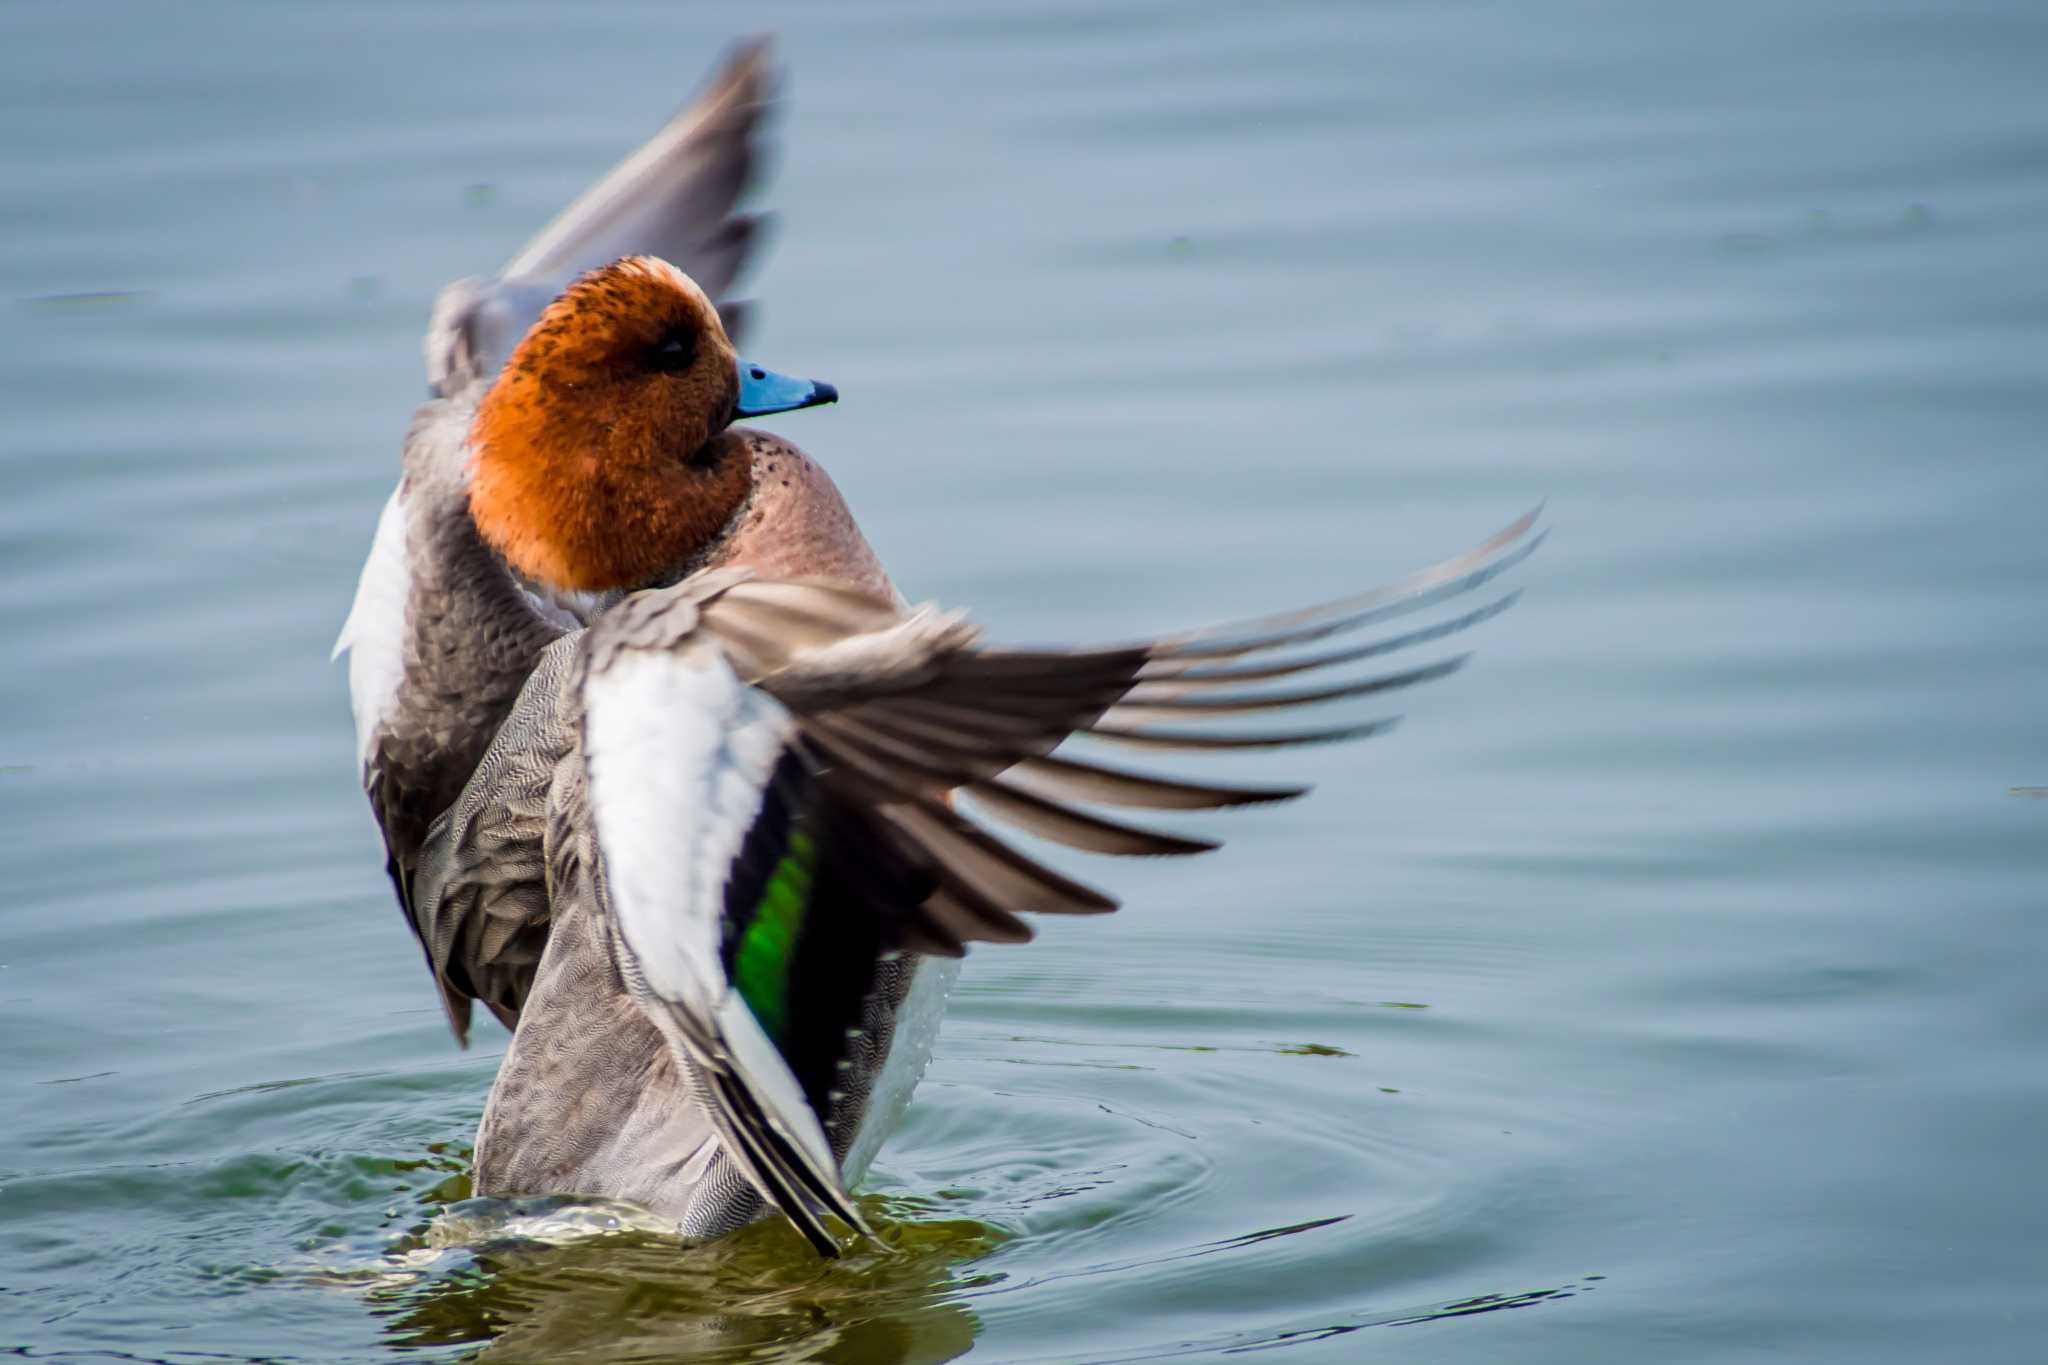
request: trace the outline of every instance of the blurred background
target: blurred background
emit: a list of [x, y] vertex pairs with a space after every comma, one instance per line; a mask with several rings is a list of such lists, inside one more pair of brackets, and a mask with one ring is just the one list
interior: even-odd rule
[[[431, 1358], [1113, 1362], [1286, 1348], [1288, 1361], [2039, 1361], [2048, 1327], [2043, 1039], [2047, 764], [2048, 10], [2023, 0], [1082, 5], [10, 5], [0, 12], [0, 717], [0, 1354], [78, 1361]], [[1229, 846], [1197, 864], [1096, 867], [1129, 908], [969, 962], [923, 1090], [870, 1184], [894, 1249], [826, 1267], [777, 1227], [686, 1257], [644, 1235], [543, 1250], [425, 1230], [453, 1199], [503, 1035], [458, 1053], [390, 895], [356, 775], [343, 672], [326, 661], [423, 382], [417, 337], [439, 284], [488, 269], [669, 114], [740, 30], [777, 29], [790, 76], [751, 353], [841, 387], [842, 405], [771, 422], [828, 465], [907, 593], [967, 606], [1013, 639], [1110, 639], [1324, 597], [1460, 551], [1545, 497], [1555, 531], [1465, 674], [1406, 699], [1407, 725], [1367, 746], [1226, 762], [1230, 777], [1313, 779], [1311, 800], [1205, 824]]]

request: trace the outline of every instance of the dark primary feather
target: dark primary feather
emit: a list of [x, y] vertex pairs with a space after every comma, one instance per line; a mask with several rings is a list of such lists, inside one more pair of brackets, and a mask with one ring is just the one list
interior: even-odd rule
[[730, 1152], [757, 1186], [791, 1221], [822, 1255], [836, 1257], [840, 1252], [838, 1242], [821, 1218], [820, 1210], [835, 1214], [860, 1231], [865, 1228], [845, 1191], [822, 1182], [797, 1153], [793, 1142], [775, 1125], [740, 1071], [721, 1055], [720, 1040], [705, 1032], [693, 1038], [698, 1055], [711, 1060], [700, 1064], [715, 1098], [712, 1111], [721, 1118], [719, 1130]]
[[1302, 747], [1359, 740], [1387, 733], [1399, 725], [1399, 717], [1388, 717], [1355, 725], [1308, 730], [1243, 733], [1175, 730], [1107, 724], [1093, 725], [1087, 732], [1089, 738], [1127, 747], [1197, 751], [1251, 750], [1284, 747]]

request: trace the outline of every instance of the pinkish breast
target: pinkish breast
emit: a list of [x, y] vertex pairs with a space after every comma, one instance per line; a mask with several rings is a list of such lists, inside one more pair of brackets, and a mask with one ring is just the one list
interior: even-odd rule
[[750, 428], [731, 428], [731, 434], [744, 438], [752, 457], [753, 489], [740, 522], [714, 557], [717, 567], [747, 567], [764, 577], [828, 579], [893, 600], [901, 600], [880, 561], [860, 531], [841, 494], [825, 471], [795, 446], [773, 434]]

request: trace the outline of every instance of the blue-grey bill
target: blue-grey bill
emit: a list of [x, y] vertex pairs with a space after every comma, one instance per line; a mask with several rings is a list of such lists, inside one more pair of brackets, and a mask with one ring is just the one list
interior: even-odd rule
[[838, 395], [836, 388], [828, 383], [787, 376], [741, 360], [739, 364], [739, 397], [733, 413], [735, 420], [795, 410], [836, 402]]

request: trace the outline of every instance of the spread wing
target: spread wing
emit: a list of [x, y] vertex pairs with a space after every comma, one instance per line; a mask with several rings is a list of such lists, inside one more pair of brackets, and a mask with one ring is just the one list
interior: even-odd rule
[[1237, 786], [1150, 773], [1054, 752], [1074, 736], [1157, 749], [1208, 750], [1315, 743], [1375, 734], [1386, 722], [1315, 729], [1209, 731], [1196, 723], [1396, 691], [1452, 672], [1461, 656], [1308, 686], [1248, 691], [1245, 685], [1331, 669], [1441, 640], [1503, 610], [1503, 596], [1433, 624], [1307, 655], [1298, 648], [1471, 592], [1534, 549], [1533, 513], [1471, 553], [1388, 586], [1304, 611], [1098, 650], [1025, 650], [988, 647], [965, 618], [926, 607], [913, 611], [837, 586], [714, 573], [625, 600], [584, 635], [565, 713], [576, 736], [583, 786], [557, 803], [589, 871], [619, 977], [692, 1073], [724, 1146], [754, 1186], [828, 1255], [838, 1251], [824, 1215], [860, 1225], [837, 1171], [829, 1080], [860, 1032], [818, 994], [834, 973], [864, 983], [863, 964], [902, 950], [958, 955], [969, 941], [1027, 941], [1031, 913], [1102, 913], [1116, 902], [1014, 848], [997, 831], [1005, 825], [1094, 853], [1181, 855], [1209, 850], [1214, 841], [1125, 822], [1097, 806], [1194, 810], [1285, 800], [1301, 788]]
[[[1214, 840], [1129, 822], [1098, 807], [1186, 811], [1265, 803], [1299, 797], [1304, 788], [1236, 786], [1149, 772], [1057, 752], [1073, 737], [1153, 750], [1209, 751], [1322, 743], [1379, 734], [1393, 721], [1288, 730], [1208, 730], [1200, 722], [1248, 717], [1397, 691], [1444, 676], [1463, 665], [1464, 655], [1307, 685], [1246, 691], [1246, 685], [1315, 674], [1442, 640], [1499, 613], [1515, 600], [1511, 593], [1440, 621], [1334, 650], [1292, 651], [1469, 593], [1518, 563], [1540, 543], [1535, 510], [1467, 554], [1378, 589], [1299, 611], [1104, 649], [1034, 650], [987, 647], [964, 619], [926, 607], [903, 617], [889, 604], [825, 584], [758, 581], [700, 587], [702, 629], [717, 639], [739, 675], [789, 709], [798, 747], [826, 790], [868, 819], [882, 840], [935, 885], [934, 893], [891, 929], [894, 942], [926, 952], [958, 955], [971, 940], [1014, 942], [1032, 937], [1026, 913], [1091, 913], [1116, 908], [1113, 899], [1064, 876], [1006, 843], [992, 827], [1006, 825], [1076, 849], [1108, 855], [1187, 855], [1216, 848]], [[636, 621], [664, 611], [663, 594], [641, 594], [596, 628], [609, 640], [632, 640]]]
[[775, 74], [769, 43], [759, 38], [736, 46], [699, 95], [650, 139], [577, 198], [512, 258], [496, 278], [456, 280], [437, 299], [424, 342], [429, 384], [444, 396], [496, 371], [542, 310], [576, 275], [626, 255], [660, 255], [692, 277], [718, 305], [734, 341], [740, 340], [744, 308], [730, 296], [764, 231], [761, 218], [737, 211], [739, 202], [756, 174], [756, 138], [772, 100]]

